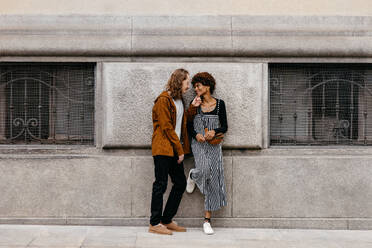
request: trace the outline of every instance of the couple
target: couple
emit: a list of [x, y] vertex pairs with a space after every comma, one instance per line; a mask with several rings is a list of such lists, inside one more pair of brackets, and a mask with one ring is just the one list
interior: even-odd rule
[[[219, 209], [227, 204], [224, 180], [224, 172], [222, 160], [222, 149], [221, 144], [209, 144], [219, 136], [227, 131], [227, 123], [225, 101], [212, 97], [216, 82], [212, 75], [207, 72], [196, 73], [191, 81], [197, 95], [185, 111], [182, 95], [187, 92], [190, 86], [190, 75], [185, 69], [177, 69], [172, 74], [166, 86], [166, 90], [159, 95], [155, 101], [152, 112], [153, 125], [152, 150], [155, 167], [155, 179], [152, 190], [151, 213], [149, 232], [161, 234], [172, 234], [172, 231], [185, 232], [185, 228], [177, 225], [173, 218], [177, 212], [183, 194], [186, 188], [188, 193], [192, 193], [196, 184], [201, 192], [205, 197], [205, 215], [203, 229], [206, 234], [214, 234], [211, 225], [211, 212]], [[190, 145], [189, 136], [192, 137], [191, 145], [195, 160], [195, 168], [190, 170], [187, 182], [184, 172], [183, 162], [185, 154], [190, 153]], [[169, 173], [173, 186], [163, 212], [163, 195], [167, 187]]]

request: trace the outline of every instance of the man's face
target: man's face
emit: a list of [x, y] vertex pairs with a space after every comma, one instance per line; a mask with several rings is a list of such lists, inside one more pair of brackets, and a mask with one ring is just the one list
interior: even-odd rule
[[190, 78], [188, 74], [186, 78], [182, 83], [182, 92], [183, 94], [187, 92], [189, 90], [190, 86]]

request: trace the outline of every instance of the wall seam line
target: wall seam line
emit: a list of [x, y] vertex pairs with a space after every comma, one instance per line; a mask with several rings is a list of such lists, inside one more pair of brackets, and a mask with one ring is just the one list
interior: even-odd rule
[[231, 165], [232, 175], [232, 179], [231, 184], [232, 182], [231, 191], [231, 217], [234, 218], [234, 207], [233, 209], [234, 205], [233, 203], [234, 201], [234, 158], [232, 153], [231, 155], [231, 159], [232, 163], [231, 161], [232, 167]]
[[233, 18], [234, 17], [230, 16], [230, 28], [231, 44], [231, 56], [234, 56], [234, 51], [233, 36]]
[[130, 41], [131, 43], [130, 46], [131, 44], [130, 48], [131, 46], [130, 50], [130, 54], [132, 57], [133, 53], [133, 16], [130, 17], [131, 23], [131, 41]]

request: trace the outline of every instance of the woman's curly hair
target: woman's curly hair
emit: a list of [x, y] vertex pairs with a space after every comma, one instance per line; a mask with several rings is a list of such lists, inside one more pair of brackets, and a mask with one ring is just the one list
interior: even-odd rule
[[209, 86], [210, 88], [210, 92], [212, 95], [215, 89], [216, 82], [214, 78], [210, 73], [206, 72], [198, 72], [200, 73], [195, 74], [192, 79], [192, 84], [194, 87], [196, 83], [200, 83], [205, 86]]
[[171, 97], [175, 99], [182, 99], [182, 82], [186, 79], [189, 74], [190, 73], [186, 70], [182, 68], [178, 68], [180, 69], [177, 69], [173, 72], [168, 81], [166, 86], [166, 90], [170, 92]]

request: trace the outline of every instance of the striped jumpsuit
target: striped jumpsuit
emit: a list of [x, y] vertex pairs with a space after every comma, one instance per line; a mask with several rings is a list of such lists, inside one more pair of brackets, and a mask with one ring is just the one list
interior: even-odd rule
[[[205, 194], [205, 211], [214, 211], [219, 209], [222, 207], [227, 205], [224, 178], [224, 172], [222, 156], [222, 144], [212, 145], [207, 142], [201, 143], [194, 138], [193, 137], [191, 145], [195, 161], [195, 167], [192, 171], [192, 177], [202, 194]], [[217, 115], [207, 114], [203, 113], [199, 106], [198, 111], [194, 119], [194, 130], [198, 133], [204, 135], [204, 129], [212, 130], [220, 127], [220, 123], [218, 114], [219, 112], [219, 105], [220, 101], [218, 99], [217, 108]]]

